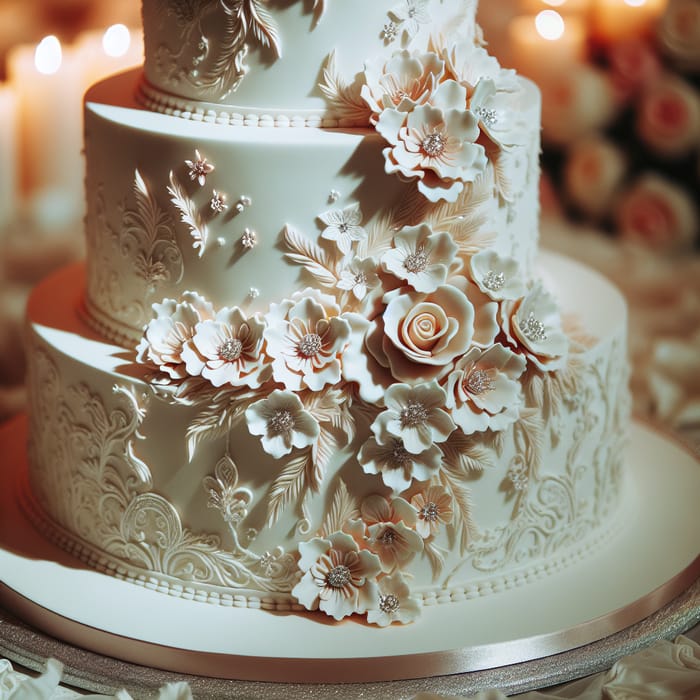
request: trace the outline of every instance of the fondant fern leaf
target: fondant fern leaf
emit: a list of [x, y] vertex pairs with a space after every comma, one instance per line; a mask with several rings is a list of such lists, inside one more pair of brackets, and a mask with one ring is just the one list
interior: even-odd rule
[[287, 258], [298, 264], [302, 265], [320, 284], [326, 287], [335, 288], [338, 279], [324, 251], [315, 243], [289, 226], [285, 226], [283, 233], [285, 243], [292, 252], [285, 254]]
[[240, 10], [246, 31], [250, 31], [258, 42], [264, 46], [271, 48], [278, 59], [281, 55], [279, 33], [270, 13], [259, 0], [244, 0]]
[[306, 487], [307, 475], [311, 461], [311, 451], [308, 450], [288, 461], [272, 485], [268, 501], [268, 508], [267, 519], [270, 526], [275, 523], [286, 506], [292, 501], [296, 501]]
[[369, 123], [371, 112], [368, 106], [360, 96], [360, 87], [354, 83], [349, 85], [338, 75], [334, 49], [328, 56], [323, 71], [323, 80], [318, 86], [327, 99], [332, 110], [340, 120], [355, 123]]
[[208, 228], [201, 218], [195, 204], [187, 195], [171, 170], [170, 173], [170, 185], [167, 189], [171, 200], [180, 213], [181, 221], [187, 225], [190, 231], [193, 241], [192, 247], [198, 251], [199, 257], [202, 257], [208, 238]]
[[356, 502], [350, 495], [344, 480], [338, 480], [338, 484], [333, 494], [330, 507], [327, 512], [322, 525], [320, 534], [323, 538], [334, 532], [342, 530], [344, 523], [359, 517], [359, 511]]

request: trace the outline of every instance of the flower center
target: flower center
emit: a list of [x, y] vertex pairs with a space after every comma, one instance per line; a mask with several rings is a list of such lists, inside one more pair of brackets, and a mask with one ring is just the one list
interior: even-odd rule
[[495, 292], [501, 290], [505, 284], [505, 276], [503, 272], [496, 273], [492, 270], [489, 270], [483, 280], [483, 285], [488, 289]]
[[522, 331], [526, 338], [533, 342], [542, 342], [547, 340], [547, 337], [544, 324], [534, 316], [533, 312], [530, 312], [525, 322], [522, 327]]
[[430, 157], [436, 157], [441, 155], [445, 150], [447, 139], [443, 134], [433, 132], [435, 133], [430, 134], [423, 139], [421, 146], [423, 151]]
[[476, 114], [484, 124], [488, 127], [494, 126], [497, 121], [496, 109], [489, 109], [485, 107], [481, 106], [476, 110]]
[[338, 231], [339, 230], [341, 234], [346, 234], [349, 228], [348, 224], [345, 222], [341, 222], [338, 227]]
[[379, 542], [384, 545], [393, 545], [396, 540], [396, 532], [391, 528], [386, 528], [383, 532], [379, 539]]
[[271, 434], [277, 435], [289, 432], [295, 427], [295, 421], [293, 415], [288, 409], [278, 409], [268, 421], [268, 429]]
[[382, 612], [390, 614], [394, 613], [398, 611], [400, 607], [400, 603], [399, 599], [396, 595], [392, 594], [386, 595], [380, 595], [379, 603], [379, 607]]
[[480, 395], [494, 389], [494, 385], [486, 370], [480, 369], [476, 369], [471, 372], [463, 383], [463, 386], [468, 393], [475, 395]]
[[322, 349], [322, 341], [320, 336], [315, 333], [307, 333], [300, 341], [298, 345], [298, 350], [301, 355], [307, 358], [315, 356]]
[[392, 461], [394, 465], [399, 467], [404, 468], [412, 463], [412, 458], [401, 441], [394, 441], [394, 445], [391, 454]]
[[344, 565], [337, 565], [329, 571], [326, 577], [326, 581], [329, 586], [333, 588], [341, 588], [347, 585], [351, 580], [351, 573], [348, 567]]
[[404, 259], [403, 264], [404, 267], [408, 272], [416, 274], [425, 270], [429, 261], [428, 254], [421, 245], [415, 252], [410, 254]]
[[354, 285], [357, 286], [361, 285], [365, 285], [367, 282], [366, 276], [364, 272], [358, 272], [354, 277]]
[[433, 502], [429, 502], [421, 508], [419, 512], [419, 516], [424, 520], [428, 522], [434, 522], [438, 520], [439, 516], [439, 509], [437, 505]]
[[243, 344], [238, 338], [229, 338], [222, 343], [218, 350], [219, 358], [227, 362], [232, 362], [240, 358], [243, 350]]
[[426, 422], [429, 416], [429, 412], [422, 403], [414, 401], [409, 401], [407, 405], [401, 410], [400, 417], [402, 428], [411, 427], [415, 427]]

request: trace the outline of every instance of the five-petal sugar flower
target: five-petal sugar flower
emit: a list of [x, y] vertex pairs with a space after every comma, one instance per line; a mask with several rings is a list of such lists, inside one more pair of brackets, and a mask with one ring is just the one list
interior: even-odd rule
[[503, 430], [517, 420], [522, 402], [522, 392], [519, 378], [525, 369], [526, 359], [498, 343], [486, 349], [472, 348], [457, 362], [447, 381], [447, 406], [455, 423], [466, 434], [489, 429], [494, 431]]
[[444, 74], [445, 62], [432, 52], [418, 54], [403, 50], [395, 54], [387, 62], [382, 59], [375, 59], [365, 65], [364, 82], [361, 88], [361, 95], [372, 111], [371, 123], [376, 123], [379, 115], [384, 109], [394, 108], [402, 112], [411, 111], [415, 106], [426, 103], [432, 95]]
[[434, 445], [417, 454], [411, 453], [406, 449], [401, 439], [387, 435], [383, 443], [371, 437], [363, 444], [358, 453], [358, 460], [366, 474], [380, 474], [384, 483], [396, 493], [400, 493], [409, 487], [414, 479], [421, 481], [426, 481], [439, 472], [442, 464], [442, 453], [439, 448]]
[[417, 599], [411, 596], [409, 588], [403, 576], [399, 571], [391, 575], [384, 576], [379, 579], [379, 588], [377, 604], [367, 612], [367, 621], [380, 627], [385, 627], [395, 622], [406, 624], [412, 622], [420, 616], [421, 606]]
[[265, 338], [267, 342], [267, 352], [273, 359], [273, 377], [291, 391], [298, 391], [304, 387], [319, 392], [325, 385], [338, 383], [341, 376], [341, 356], [348, 343], [351, 333], [350, 323], [340, 316], [340, 310], [332, 296], [324, 294], [315, 289], [307, 288], [279, 304], [271, 304], [266, 320]]
[[378, 415], [371, 428], [379, 443], [386, 442], [390, 436], [401, 439], [404, 447], [409, 453], [418, 454], [429, 448], [435, 443], [445, 442], [456, 427], [452, 419], [447, 412], [443, 410], [447, 398], [445, 390], [434, 380], [430, 382], [412, 386], [400, 383], [394, 384], [388, 388], [385, 394], [386, 409]]
[[530, 361], [543, 371], [551, 371], [561, 369], [565, 366], [569, 345], [568, 337], [563, 330], [559, 308], [553, 295], [545, 289], [540, 281], [521, 299], [514, 302], [504, 302], [501, 308], [501, 322], [510, 345], [516, 348], [516, 352], [523, 352]]
[[265, 364], [265, 357], [262, 352], [264, 321], [257, 316], [246, 317], [243, 311], [237, 307], [229, 308], [224, 307], [217, 312], [215, 318], [202, 321], [197, 325], [191, 340], [183, 350], [182, 355], [188, 374], [195, 376], [201, 375], [216, 387], [227, 385], [257, 388], [270, 377], [271, 367]]
[[480, 134], [478, 119], [470, 110], [466, 109], [467, 97], [466, 89], [452, 79], [440, 84], [428, 104], [419, 106], [407, 113], [394, 109], [385, 109], [380, 115], [376, 126], [377, 132], [391, 145], [383, 151], [385, 159], [385, 172], [397, 173], [409, 180], [418, 179], [418, 190], [432, 203], [442, 199], [454, 203], [466, 183], [472, 182], [484, 172], [487, 162], [484, 147], [476, 142]]
[[428, 25], [431, 21], [431, 15], [428, 0], [403, 0], [389, 11], [389, 15], [401, 28], [405, 33], [408, 39], [412, 39], [419, 32], [421, 25]]
[[207, 158], [201, 156], [199, 151], [195, 150], [195, 160], [186, 160], [185, 163], [189, 169], [189, 176], [191, 180], [196, 180], [200, 186], [204, 186], [207, 175], [215, 169], [213, 164], [207, 162]]
[[315, 610], [319, 609], [335, 619], [339, 620], [354, 613], [364, 614], [375, 605], [378, 595], [376, 578], [381, 571], [381, 565], [378, 557], [369, 551], [360, 549], [356, 541], [348, 534], [341, 532], [334, 532], [327, 538], [315, 538], [299, 544], [299, 567], [304, 575], [291, 592], [307, 610]]
[[498, 90], [496, 84], [493, 80], [481, 78], [477, 84], [469, 103], [470, 110], [479, 120], [479, 126], [489, 139], [501, 148], [524, 144], [526, 140], [526, 132], [516, 116], [523, 108], [517, 101], [521, 99], [519, 93]]
[[320, 214], [319, 218], [326, 226], [320, 235], [325, 239], [335, 241], [340, 251], [347, 256], [351, 251], [353, 242], [365, 239], [368, 235], [362, 225], [362, 213], [358, 203], [354, 203], [341, 210], [333, 210]]
[[517, 73], [511, 69], [503, 69], [496, 58], [488, 53], [486, 49], [476, 46], [473, 41], [464, 40], [457, 43], [444, 53], [446, 64], [447, 74], [466, 88], [470, 97], [480, 80], [485, 79], [495, 82], [501, 91], [514, 92], [518, 87]]
[[374, 320], [366, 339], [367, 348], [380, 364], [388, 368], [395, 379], [404, 382], [413, 383], [438, 378], [450, 371], [452, 362], [469, 348], [473, 335], [474, 308], [464, 293], [452, 285], [442, 285], [430, 294], [422, 294], [403, 287], [388, 293], [383, 298], [387, 305], [382, 316]]
[[469, 267], [472, 279], [482, 292], [494, 300], [517, 300], [526, 294], [526, 288], [520, 272], [518, 263], [514, 258], [501, 256], [495, 251], [490, 249], [486, 249], [477, 253], [470, 258]]
[[179, 301], [167, 299], [153, 305], [154, 317], [146, 326], [142, 338], [137, 347], [137, 362], [154, 365], [172, 379], [183, 379], [188, 375], [182, 353], [194, 334], [197, 323], [214, 317], [214, 310], [212, 305], [196, 292], [185, 292]]
[[385, 252], [381, 259], [382, 266], [384, 270], [405, 281], [418, 292], [433, 292], [446, 281], [448, 272], [455, 259], [458, 248], [449, 233], [445, 232], [434, 233], [428, 223], [411, 227], [405, 227], [394, 236], [392, 249]]
[[320, 428], [313, 416], [305, 410], [301, 401], [295, 393], [275, 389], [265, 398], [252, 403], [244, 412], [249, 431], [252, 435], [261, 436], [263, 449], [274, 458], [278, 459], [291, 452], [294, 447], [300, 449], [312, 445], [319, 436]]
[[453, 498], [442, 486], [432, 485], [414, 495], [410, 502], [417, 514], [416, 530], [425, 540], [439, 532], [440, 527], [451, 523], [453, 518]]
[[377, 273], [377, 262], [373, 257], [361, 259], [355, 255], [344, 267], [341, 268], [337, 285], [338, 288], [346, 291], [351, 291], [355, 298], [359, 301], [365, 298], [369, 290], [376, 288], [379, 284], [379, 277]]
[[378, 555], [385, 571], [391, 571], [408, 563], [418, 553], [423, 550], [423, 539], [413, 530], [416, 520], [416, 513], [407, 501], [401, 498], [387, 499], [377, 494], [372, 494], [362, 502], [361, 509], [362, 520], [367, 526], [367, 547]]

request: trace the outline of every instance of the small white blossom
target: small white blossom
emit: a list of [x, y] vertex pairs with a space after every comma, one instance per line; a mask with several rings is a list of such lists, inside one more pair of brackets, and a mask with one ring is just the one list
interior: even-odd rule
[[362, 215], [359, 204], [355, 203], [341, 210], [333, 210], [320, 214], [319, 219], [327, 226], [320, 235], [325, 239], [335, 241], [340, 251], [344, 254], [350, 253], [353, 242], [363, 240], [368, 236], [365, 230], [361, 225]]
[[364, 299], [370, 289], [376, 288], [379, 284], [379, 278], [377, 272], [377, 264], [374, 258], [361, 259], [357, 257], [353, 257], [351, 261], [341, 269], [337, 286], [340, 289], [352, 292], [356, 299], [360, 300]]
[[185, 163], [189, 169], [189, 176], [191, 180], [196, 180], [200, 186], [204, 186], [206, 180], [206, 176], [215, 169], [213, 164], [207, 162], [207, 159], [202, 157], [199, 151], [195, 150], [195, 160], [186, 160]]
[[410, 594], [410, 590], [403, 576], [399, 571], [391, 575], [382, 577], [379, 581], [379, 592], [376, 606], [367, 612], [367, 621], [371, 624], [375, 624], [381, 627], [385, 627], [395, 622], [402, 624], [411, 623], [420, 616], [421, 606], [417, 599]]

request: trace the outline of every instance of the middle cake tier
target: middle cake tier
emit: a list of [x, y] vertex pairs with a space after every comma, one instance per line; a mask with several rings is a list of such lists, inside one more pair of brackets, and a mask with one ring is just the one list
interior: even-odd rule
[[[195, 290], [217, 307], [238, 306], [250, 313], [261, 312], [307, 286], [333, 291], [348, 284], [348, 294], [360, 294], [350, 281], [387, 273], [386, 252], [397, 247], [395, 235], [420, 225], [424, 233], [413, 235], [423, 254], [430, 248], [425, 238], [447, 232], [456, 247], [449, 272], [484, 248], [517, 262], [523, 281], [531, 280], [538, 235], [539, 130], [539, 93], [532, 84], [520, 80], [518, 89], [520, 145], [485, 152], [478, 176], [461, 176], [449, 162], [444, 166], [450, 177], [434, 179], [435, 169], [416, 167], [413, 174], [392, 161], [394, 147], [376, 130], [227, 126], [181, 119], [144, 110], [133, 99], [140, 74], [138, 70], [107, 79], [87, 92], [85, 112], [85, 145], [87, 165], [87, 311], [92, 324], [107, 338], [132, 346], [152, 316], [151, 304]], [[445, 263], [443, 248], [435, 260], [418, 256], [413, 267]]]

